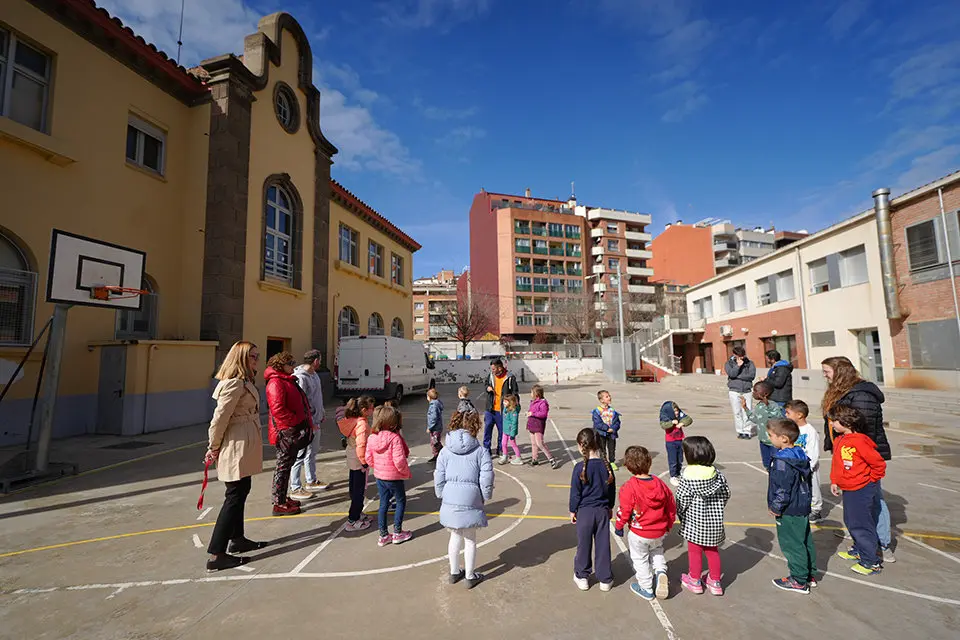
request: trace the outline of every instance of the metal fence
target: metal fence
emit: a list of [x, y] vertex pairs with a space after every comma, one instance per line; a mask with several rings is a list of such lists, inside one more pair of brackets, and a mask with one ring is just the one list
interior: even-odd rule
[[19, 346], [30, 345], [33, 339], [38, 273], [0, 268], [0, 346]]

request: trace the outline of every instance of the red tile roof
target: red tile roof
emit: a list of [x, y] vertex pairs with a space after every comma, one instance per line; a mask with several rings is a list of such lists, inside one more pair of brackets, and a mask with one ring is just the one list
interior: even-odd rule
[[332, 196], [371, 225], [380, 230], [412, 252], [416, 252], [423, 247], [381, 214], [365, 203], [335, 180], [331, 178], [330, 183]]
[[58, 0], [59, 8], [72, 11], [79, 17], [85, 19], [102, 30], [102, 34], [127, 53], [142, 57], [152, 67], [170, 81], [179, 90], [192, 97], [201, 97], [208, 93], [206, 86], [154, 45], [145, 41], [117, 18], [109, 14], [105, 9], [98, 7], [93, 0]]

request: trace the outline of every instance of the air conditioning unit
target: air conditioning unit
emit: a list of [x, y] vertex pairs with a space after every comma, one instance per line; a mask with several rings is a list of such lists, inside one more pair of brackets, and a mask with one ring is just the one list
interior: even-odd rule
[[720, 329], [720, 333], [722, 337], [733, 337], [733, 329], [731, 325], [721, 325]]

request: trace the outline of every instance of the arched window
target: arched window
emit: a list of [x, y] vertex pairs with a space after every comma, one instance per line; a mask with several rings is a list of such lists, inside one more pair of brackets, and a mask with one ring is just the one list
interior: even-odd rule
[[34, 312], [37, 282], [37, 274], [31, 270], [25, 254], [10, 240], [0, 234], [0, 345], [13, 346], [32, 344], [33, 337]]
[[384, 335], [384, 323], [382, 317], [379, 313], [373, 312], [368, 321], [368, 329], [367, 334], [370, 336], [377, 336]]
[[360, 334], [359, 319], [357, 313], [353, 308], [347, 306], [342, 308], [338, 318], [338, 338], [352, 336], [356, 336]]
[[391, 336], [398, 338], [404, 338], [404, 329], [402, 321], [399, 317], [394, 317], [391, 328]]
[[115, 338], [119, 340], [126, 339], [152, 340], [157, 338], [158, 332], [157, 325], [158, 321], [157, 290], [155, 284], [150, 277], [145, 274], [140, 288], [151, 292], [140, 296], [141, 309], [137, 310], [118, 310], [116, 316]]
[[293, 255], [293, 231], [294, 221], [293, 200], [287, 190], [279, 185], [272, 185], [267, 190], [265, 210], [265, 237], [264, 270], [265, 276], [282, 280], [292, 284], [294, 268]]

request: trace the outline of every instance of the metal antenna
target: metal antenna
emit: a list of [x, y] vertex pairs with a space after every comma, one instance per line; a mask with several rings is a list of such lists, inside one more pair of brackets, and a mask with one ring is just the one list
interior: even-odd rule
[[184, 10], [185, 0], [181, 0], [181, 12], [179, 30], [178, 39], [177, 43], [178, 45], [176, 62], [179, 66], [180, 62], [181, 51], [183, 42], [182, 41], [183, 30], [184, 14]]
[[571, 197], [574, 198], [575, 198], [575, 182], [573, 181], [571, 181]]

